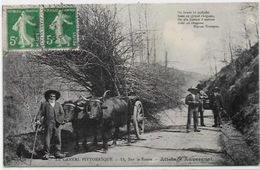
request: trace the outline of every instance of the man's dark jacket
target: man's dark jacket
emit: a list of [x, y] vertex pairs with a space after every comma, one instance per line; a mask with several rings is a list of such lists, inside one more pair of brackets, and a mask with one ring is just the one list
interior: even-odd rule
[[64, 121], [65, 115], [64, 111], [61, 104], [57, 102], [56, 101], [54, 107], [47, 101], [46, 101], [41, 104], [40, 109], [37, 116], [37, 120], [41, 120], [42, 123], [46, 125], [47, 125], [51, 122], [55, 122], [55, 121], [61, 124]]
[[213, 98], [214, 96], [213, 101], [213, 109], [219, 109], [224, 107], [223, 102], [223, 98], [221, 94], [219, 93], [218, 93], [214, 94]]
[[191, 95], [193, 94], [190, 94], [186, 96], [185, 101], [185, 105], [186, 103], [189, 107], [187, 108], [192, 109], [194, 109], [199, 107], [200, 102], [199, 95], [197, 94], [195, 94], [195, 98]]

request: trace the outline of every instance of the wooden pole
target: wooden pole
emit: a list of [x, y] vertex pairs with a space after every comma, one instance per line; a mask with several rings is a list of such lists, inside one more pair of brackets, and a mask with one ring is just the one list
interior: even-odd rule
[[149, 39], [148, 26], [147, 11], [147, 7], [146, 5], [145, 12], [145, 19], [146, 29], [146, 33], [147, 47], [147, 63], [150, 64], [150, 56], [149, 43]]
[[168, 53], [165, 49], [165, 72], [167, 70], [168, 64]]
[[132, 23], [131, 14], [130, 5], [128, 5], [129, 20], [130, 30], [130, 36], [131, 42], [132, 56], [131, 64], [134, 65], [134, 49], [133, 36]]
[[[141, 44], [140, 53], [141, 53], [140, 56], [140, 62], [143, 63], [143, 32], [139, 35], [141, 36], [141, 40], [142, 46]], [[141, 18], [141, 14], [140, 5], [139, 8], [138, 16], [139, 22], [139, 30], [142, 31], [142, 25]]]
[[154, 52], [154, 59], [153, 63], [155, 66], [156, 62], [156, 44], [155, 33], [153, 34], [153, 38]]

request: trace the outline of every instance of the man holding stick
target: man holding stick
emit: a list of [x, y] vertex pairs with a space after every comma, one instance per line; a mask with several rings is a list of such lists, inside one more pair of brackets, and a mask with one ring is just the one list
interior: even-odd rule
[[47, 160], [49, 159], [50, 155], [50, 147], [51, 141], [53, 138], [55, 148], [54, 153], [55, 158], [63, 158], [66, 156], [65, 155], [61, 153], [61, 129], [59, 125], [64, 124], [65, 114], [61, 104], [57, 101], [60, 97], [60, 92], [59, 92], [55, 90], [49, 90], [44, 93], [44, 96], [46, 100], [46, 101], [41, 104], [39, 111], [36, 118], [36, 124], [39, 125], [43, 125], [44, 129], [44, 150], [45, 154], [42, 159]]

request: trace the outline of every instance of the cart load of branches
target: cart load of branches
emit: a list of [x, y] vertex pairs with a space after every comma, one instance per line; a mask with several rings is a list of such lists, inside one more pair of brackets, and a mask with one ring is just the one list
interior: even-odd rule
[[158, 64], [151, 65], [145, 64], [139, 64], [131, 69], [127, 75], [126, 80], [129, 87], [129, 91], [133, 94], [138, 96], [142, 100], [146, 110], [151, 111], [166, 108], [171, 108], [179, 106], [181, 102], [182, 94], [183, 92], [181, 87], [185, 84], [185, 80], [177, 70], [171, 69], [166, 68]]

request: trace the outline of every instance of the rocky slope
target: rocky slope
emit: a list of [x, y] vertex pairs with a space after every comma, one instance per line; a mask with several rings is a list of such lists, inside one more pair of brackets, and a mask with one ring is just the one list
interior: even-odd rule
[[235, 128], [239, 130], [244, 136], [245, 140], [258, 160], [259, 160], [259, 55], [258, 48], [259, 50], [258, 43], [252, 47], [248, 50], [245, 50], [238, 55], [236, 60], [227, 66], [223, 68], [218, 74], [214, 80], [208, 80], [207, 85], [209, 90], [216, 86], [220, 87], [224, 100], [225, 106], [229, 117], [230, 117]]

